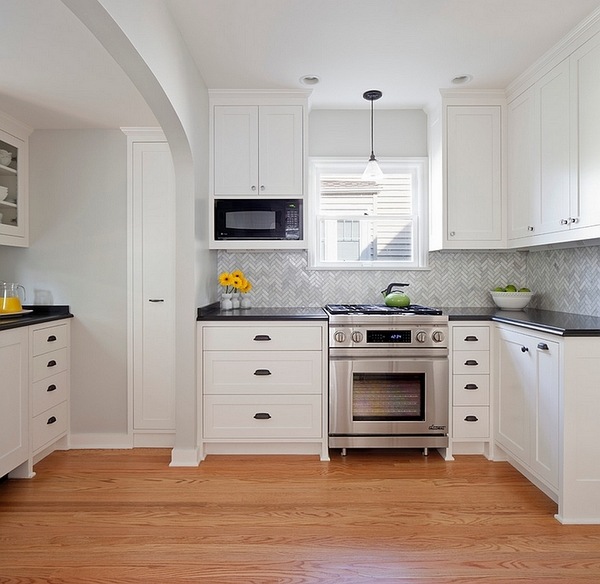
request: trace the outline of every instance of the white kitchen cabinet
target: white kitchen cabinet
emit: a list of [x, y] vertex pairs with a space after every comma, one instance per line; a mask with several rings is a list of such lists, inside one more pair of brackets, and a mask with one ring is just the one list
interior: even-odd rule
[[0, 149], [9, 153], [11, 160], [5, 160], [5, 165], [0, 161], [0, 245], [6, 245], [24, 247], [29, 246], [29, 203], [28, 180], [28, 137], [32, 130], [0, 112]]
[[304, 160], [303, 135], [303, 107], [298, 105], [251, 105], [243, 106], [215, 105], [214, 110], [214, 196], [272, 196], [301, 198], [303, 194]]
[[531, 332], [523, 332], [512, 327], [498, 326], [498, 385], [496, 415], [496, 442], [527, 471], [556, 493], [559, 489], [560, 385], [561, 343], [547, 335]]
[[322, 460], [328, 460], [327, 409], [327, 323], [302, 321], [295, 322], [277, 321], [227, 322], [211, 321], [198, 324], [199, 370], [198, 386], [199, 394], [199, 433], [203, 455], [214, 453], [292, 453], [319, 454]]
[[29, 457], [29, 402], [28, 373], [29, 369], [28, 354], [28, 333], [27, 328], [23, 327], [0, 332], [0, 445], [0, 477], [26, 463]]
[[451, 400], [452, 422], [451, 441], [453, 453], [483, 453], [491, 457], [490, 444], [490, 354], [491, 342], [490, 325], [485, 323], [473, 323], [466, 325], [451, 324]]
[[442, 150], [441, 161], [442, 165], [441, 182], [435, 179], [440, 160], [432, 153], [433, 179], [430, 211], [432, 215], [430, 249], [496, 249], [506, 247], [506, 219], [504, 165], [504, 151], [505, 101], [503, 95], [480, 94], [469, 92], [444, 92], [442, 107]]
[[162, 132], [156, 129], [129, 128], [124, 130], [128, 138], [128, 190], [130, 214], [129, 230], [131, 246], [130, 267], [131, 272], [130, 307], [129, 397], [131, 406], [129, 420], [129, 430], [134, 446], [173, 446], [175, 430], [175, 199], [175, 177], [170, 149]]
[[31, 424], [32, 436], [31, 449], [34, 459], [56, 447], [62, 439], [61, 448], [68, 448], [70, 385], [70, 323], [66, 321], [60, 323], [52, 322], [29, 326], [31, 357], [31, 399], [32, 409]]

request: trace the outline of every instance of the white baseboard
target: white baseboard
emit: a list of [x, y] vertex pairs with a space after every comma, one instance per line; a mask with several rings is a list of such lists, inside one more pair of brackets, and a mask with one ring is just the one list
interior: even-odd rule
[[169, 466], [174, 467], [197, 467], [202, 459], [199, 448], [192, 448], [188, 449], [182, 448], [173, 448]]
[[129, 449], [133, 448], [133, 437], [125, 433], [81, 433], [83, 434], [71, 433], [69, 443], [71, 449]]

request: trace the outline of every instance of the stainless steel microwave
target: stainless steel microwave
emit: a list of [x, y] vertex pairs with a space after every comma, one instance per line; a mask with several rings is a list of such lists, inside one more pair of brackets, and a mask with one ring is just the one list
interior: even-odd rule
[[291, 240], [295, 241], [303, 239], [303, 202], [299, 199], [216, 199], [214, 203], [214, 236], [216, 241], [235, 240]]

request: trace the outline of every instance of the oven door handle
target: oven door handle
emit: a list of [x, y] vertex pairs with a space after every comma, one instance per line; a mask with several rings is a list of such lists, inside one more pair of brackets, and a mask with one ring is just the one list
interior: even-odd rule
[[448, 360], [448, 348], [415, 348], [393, 349], [351, 348], [331, 348], [329, 354], [331, 360], [338, 360], [342, 359], [347, 360], [363, 359], [382, 360], [398, 360], [407, 359], [430, 360], [435, 359]]

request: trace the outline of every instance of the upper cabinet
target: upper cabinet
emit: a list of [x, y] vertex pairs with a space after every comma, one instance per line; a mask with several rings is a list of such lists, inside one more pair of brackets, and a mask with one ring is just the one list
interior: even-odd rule
[[[306, 142], [309, 91], [264, 91], [221, 90], [209, 91], [210, 109], [210, 161], [209, 184], [210, 195], [209, 232], [211, 236], [209, 243], [210, 249], [286, 249], [306, 247], [306, 226], [307, 205], [305, 200], [306, 178]], [[250, 209], [249, 201], [277, 199], [277, 204], [261, 203], [260, 225], [270, 226], [273, 231], [284, 233], [283, 223], [288, 220], [277, 209], [283, 209], [287, 201], [300, 214], [298, 220], [300, 237], [262, 237], [246, 234], [238, 236], [215, 237], [215, 200], [234, 199], [240, 202], [239, 209]], [[229, 227], [241, 227], [246, 218], [240, 217], [241, 223]]]
[[28, 247], [28, 137], [31, 130], [7, 116], [0, 114], [0, 245]]
[[214, 196], [288, 196], [303, 197], [303, 107], [295, 105], [245, 106], [232, 106], [224, 105], [214, 107]]
[[515, 247], [557, 243], [600, 238], [600, 177], [597, 170], [600, 154], [600, 32], [571, 51], [564, 50], [546, 70], [540, 70], [537, 77], [524, 78], [519, 85], [520, 90], [510, 94], [508, 107], [508, 246]]
[[503, 93], [457, 92], [444, 92], [441, 119], [441, 159], [432, 152], [432, 175], [436, 172], [435, 165], [440, 172], [438, 184], [432, 176], [430, 249], [491, 249], [506, 247], [504, 189], [504, 117], [505, 102]]

